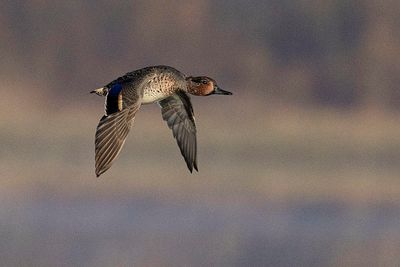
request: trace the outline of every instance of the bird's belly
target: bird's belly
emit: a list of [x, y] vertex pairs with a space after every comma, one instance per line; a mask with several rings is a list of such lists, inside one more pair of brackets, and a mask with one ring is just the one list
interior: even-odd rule
[[144, 94], [143, 92], [142, 104], [148, 104], [156, 102], [162, 100], [170, 95], [165, 93], [166, 92], [161, 92], [161, 90], [145, 90]]

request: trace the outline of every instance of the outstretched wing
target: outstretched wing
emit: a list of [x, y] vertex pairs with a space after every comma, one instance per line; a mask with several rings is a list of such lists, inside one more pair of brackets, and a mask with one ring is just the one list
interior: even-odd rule
[[167, 123], [169, 128], [171, 129], [179, 147], [182, 155], [184, 158], [188, 168], [192, 173], [193, 168], [198, 172], [197, 161], [197, 151], [196, 128], [193, 111], [189, 96], [184, 91], [180, 91], [175, 94], [163, 100], [159, 101], [159, 105], [161, 106], [162, 117]]
[[109, 169], [121, 150], [134, 120], [135, 115], [140, 106], [140, 101], [138, 100], [132, 105], [122, 110], [102, 117], [97, 127], [95, 138], [95, 164], [96, 170], [95, 170], [97, 177]]

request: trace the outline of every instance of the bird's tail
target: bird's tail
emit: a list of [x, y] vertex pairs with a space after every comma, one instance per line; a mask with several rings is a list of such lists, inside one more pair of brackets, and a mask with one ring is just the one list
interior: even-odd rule
[[108, 92], [108, 89], [106, 87], [102, 87], [97, 89], [96, 89], [90, 92], [91, 93], [95, 93], [97, 95], [102, 96], [106, 96]]

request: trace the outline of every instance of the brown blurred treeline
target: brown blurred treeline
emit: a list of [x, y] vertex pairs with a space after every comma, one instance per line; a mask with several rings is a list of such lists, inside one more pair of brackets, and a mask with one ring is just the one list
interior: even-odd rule
[[65, 1], [33, 0], [29, 1], [3, 1], [0, 7], [0, 30], [1, 78], [11, 84], [15, 82], [26, 90], [37, 88], [60, 104], [79, 99], [82, 93], [107, 82], [116, 76], [130, 70], [153, 64], [169, 64], [189, 74], [207, 74], [217, 79], [223, 86], [241, 95], [253, 96], [267, 103], [287, 103], [303, 107], [326, 106], [349, 109], [364, 107], [376, 107], [391, 110], [400, 108], [400, 33], [399, 29], [400, 1], [354, 0], [313, 0], [283, 1], [277, 0], [255, 1], [157, 1]]

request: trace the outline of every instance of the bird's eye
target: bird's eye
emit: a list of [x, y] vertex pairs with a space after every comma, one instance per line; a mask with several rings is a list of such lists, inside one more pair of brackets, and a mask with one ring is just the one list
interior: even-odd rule
[[201, 83], [204, 84], [208, 84], [208, 81], [206, 80], [202, 80]]

